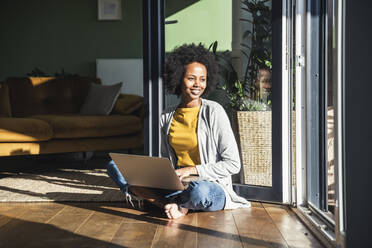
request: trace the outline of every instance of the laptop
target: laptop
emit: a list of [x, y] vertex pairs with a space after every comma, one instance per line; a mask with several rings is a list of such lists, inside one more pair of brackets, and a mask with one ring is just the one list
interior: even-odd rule
[[130, 185], [147, 187], [163, 189], [174, 190], [184, 190], [185, 187], [180, 180], [176, 173], [168, 158], [151, 157], [147, 156], [133, 155], [114, 153], [108, 153], [113, 160], [122, 174], [125, 179]]

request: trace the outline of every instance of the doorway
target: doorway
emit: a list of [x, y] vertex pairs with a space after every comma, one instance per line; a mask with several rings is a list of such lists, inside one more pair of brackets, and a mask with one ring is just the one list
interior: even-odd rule
[[[186, 42], [202, 43], [219, 57], [226, 56], [228, 63], [233, 64], [239, 80], [244, 86], [243, 101], [238, 109], [234, 109], [224, 86], [233, 87], [236, 82], [230, 82], [222, 77], [219, 88], [208, 97], [213, 100], [219, 102], [231, 116], [231, 123], [241, 150], [242, 169], [241, 174], [234, 178], [236, 191], [241, 195], [251, 200], [275, 202], [283, 202], [283, 192], [288, 196], [287, 185], [283, 191], [283, 169], [289, 167], [288, 159], [283, 165], [283, 151], [289, 154], [289, 145], [283, 146], [283, 99], [282, 88], [283, 54], [282, 36], [283, 2], [275, 1], [248, 0], [243, 2], [237, 1], [163, 1], [144, 1], [144, 13], [148, 14], [144, 19], [144, 29], [145, 33], [144, 42], [144, 95], [149, 114], [146, 123], [148, 150], [153, 152], [149, 155], [157, 156], [160, 140], [158, 119], [162, 109], [166, 106], [177, 104], [177, 100], [174, 96], [164, 95], [161, 79], [162, 65], [168, 51]], [[248, 138], [249, 142], [256, 139], [255, 143], [247, 143], [244, 128], [238, 126], [238, 114], [243, 115], [247, 113], [258, 115], [258, 122], [255, 130], [265, 133], [251, 132], [254, 138]], [[212, 12], [221, 21], [220, 25], [206, 14]], [[247, 124], [257, 122], [248, 120], [244, 116], [242, 123]], [[248, 145], [248, 151], [253, 153], [246, 155], [243, 150]], [[289, 176], [288, 169], [285, 169], [285, 177]], [[284, 202], [288, 202], [287, 196]], [[195, 28], [196, 24], [201, 27]], [[249, 161], [253, 156], [253, 161]]]

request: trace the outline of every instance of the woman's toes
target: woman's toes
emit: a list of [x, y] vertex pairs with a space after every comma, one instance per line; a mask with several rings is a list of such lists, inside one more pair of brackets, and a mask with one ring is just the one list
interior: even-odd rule
[[166, 214], [169, 219], [172, 219], [170, 211], [171, 211], [172, 205], [173, 204], [167, 204], [164, 206], [164, 210]]
[[188, 210], [189, 209], [183, 208], [179, 208], [177, 204], [173, 203], [165, 205], [164, 210], [165, 208], [165, 212], [168, 218], [172, 219], [176, 219], [181, 217], [187, 214]]
[[170, 211], [170, 210], [172, 206], [172, 204], [166, 204], [164, 207], [165, 211]]

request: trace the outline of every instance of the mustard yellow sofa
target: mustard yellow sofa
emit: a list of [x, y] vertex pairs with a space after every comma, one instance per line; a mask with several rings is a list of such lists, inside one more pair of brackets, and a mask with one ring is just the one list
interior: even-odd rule
[[83, 77], [56, 78], [52, 77], [47, 78], [19, 77], [17, 78], [9, 78], [0, 83], [0, 156], [29, 155], [58, 153], [94, 151], [104, 151], [126, 149], [135, 149], [143, 147], [143, 99], [140, 95], [120, 94], [115, 103], [110, 115], [96, 115], [92, 116], [80, 114], [80, 109], [88, 93], [91, 83], [100, 84], [100, 80], [95, 78]]

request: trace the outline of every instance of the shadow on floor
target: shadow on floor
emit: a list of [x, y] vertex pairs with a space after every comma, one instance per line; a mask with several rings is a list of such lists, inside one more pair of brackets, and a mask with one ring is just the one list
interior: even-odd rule
[[[29, 247], [101, 247], [124, 248], [124, 246], [117, 245], [107, 242], [80, 235], [66, 230], [61, 229], [49, 224], [38, 223], [15, 218], [12, 218], [12, 220], [0, 228], [0, 246], [10, 248]], [[9, 218], [0, 214], [0, 218]]]

